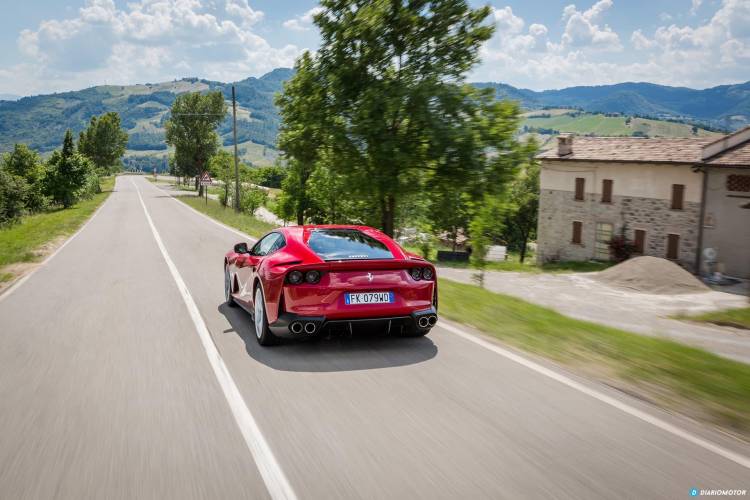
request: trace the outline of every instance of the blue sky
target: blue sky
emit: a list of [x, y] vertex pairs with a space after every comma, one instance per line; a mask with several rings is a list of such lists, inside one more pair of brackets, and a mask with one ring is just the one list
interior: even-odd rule
[[[320, 40], [311, 20], [317, 1], [225, 0], [36, 0], [24, 2], [0, 0], [7, 4], [0, 25], [0, 93], [25, 95], [84, 88], [105, 83], [122, 84], [163, 81], [189, 76], [226, 81], [258, 76], [276, 67], [289, 66], [304, 49], [315, 50]], [[482, 49], [482, 63], [469, 75], [472, 81], [499, 81], [522, 87], [542, 89], [632, 81], [644, 81], [701, 88], [750, 80], [750, 0], [590, 0], [573, 3], [569, 0], [493, 0], [485, 2], [471, 1], [474, 6], [489, 4], [493, 11], [490, 21], [496, 25], [496, 34]]]

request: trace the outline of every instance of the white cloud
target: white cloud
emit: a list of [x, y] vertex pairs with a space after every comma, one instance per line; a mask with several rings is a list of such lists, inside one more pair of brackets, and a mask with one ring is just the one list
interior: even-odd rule
[[702, 0], [692, 0], [692, 5], [689, 11], [690, 15], [696, 15], [696, 14], [702, 3]]
[[603, 50], [618, 50], [622, 48], [619, 37], [608, 25], [600, 26], [597, 22], [604, 12], [613, 6], [613, 0], [599, 0], [590, 8], [584, 11], [578, 11], [574, 5], [567, 5], [563, 12], [563, 18], [566, 22], [565, 30], [562, 39], [562, 45], [572, 47], [593, 47]]
[[248, 27], [253, 25], [262, 20], [264, 16], [263, 12], [252, 9], [249, 5], [247, 0], [226, 0], [226, 12], [241, 19], [243, 26]]
[[525, 23], [521, 18], [513, 14], [512, 8], [509, 5], [501, 9], [493, 8], [493, 15], [495, 22], [497, 31], [503, 34], [511, 34], [520, 33], [523, 29]]
[[600, 0], [580, 9], [571, 4], [562, 9], [561, 20], [563, 31], [559, 38], [552, 37], [546, 28], [514, 15], [512, 26], [529, 26], [528, 32], [507, 29], [510, 9], [493, 8], [494, 20], [502, 11], [506, 29], [497, 31], [493, 39], [481, 49], [483, 64], [471, 75], [471, 79], [481, 81], [494, 80], [537, 89], [557, 88], [574, 85], [592, 85], [631, 81], [646, 81], [671, 85], [705, 87], [750, 79], [750, 3], [746, 0], [721, 0], [710, 20], [698, 25], [680, 25], [668, 22], [673, 18], [667, 14], [660, 16], [665, 24], [649, 32], [638, 28], [631, 32], [629, 50], [623, 50], [620, 35], [603, 22], [606, 16], [616, 14], [616, 4], [611, 0]]
[[263, 12], [252, 9], [247, 0], [202, 1], [198, 0], [139, 0], [118, 8], [112, 0], [88, 0], [74, 18], [44, 20], [34, 29], [25, 29], [19, 35], [17, 41], [20, 52], [27, 58], [23, 64], [28, 81], [15, 83], [24, 86], [23, 94], [35, 91], [38, 85], [47, 85], [41, 91], [72, 89], [106, 81], [122, 83], [165, 80], [185, 76], [192, 76], [227, 81], [258, 75], [280, 66], [290, 66], [301, 50], [293, 45], [274, 47], [250, 28], [263, 20]]
[[548, 31], [547, 27], [542, 24], [534, 23], [529, 26], [529, 33], [535, 37], [539, 37], [547, 35]]
[[636, 49], [640, 50], [644, 50], [652, 47], [654, 43], [644, 35], [639, 28], [632, 33], [631, 37], [631, 41]]
[[283, 22], [283, 26], [288, 29], [296, 31], [307, 31], [311, 29], [313, 25], [313, 17], [324, 9], [320, 7], [314, 7], [303, 14], [292, 19], [287, 20]]

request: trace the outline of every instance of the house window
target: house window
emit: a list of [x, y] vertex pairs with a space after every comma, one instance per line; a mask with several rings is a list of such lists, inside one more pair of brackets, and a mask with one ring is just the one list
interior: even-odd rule
[[645, 244], [646, 231], [644, 230], [636, 229], [634, 234], [635, 238], [634, 239], [635, 253], [644, 254]]
[[668, 234], [667, 245], [667, 259], [677, 260], [679, 256], [679, 244], [680, 236], [676, 234]]
[[602, 185], [602, 192], [601, 203], [611, 203], [612, 201], [613, 181], [610, 179], [604, 179]]
[[574, 244], [581, 244], [582, 240], [582, 221], [573, 221], [572, 242]]
[[684, 190], [685, 186], [681, 184], [673, 184], [672, 188], [671, 209], [676, 210], [682, 210], [684, 207]]
[[582, 201], [584, 200], [585, 178], [575, 178], [575, 200]]
[[750, 175], [741, 175], [733, 174], [727, 176], [726, 186], [728, 191], [743, 192], [750, 192]]

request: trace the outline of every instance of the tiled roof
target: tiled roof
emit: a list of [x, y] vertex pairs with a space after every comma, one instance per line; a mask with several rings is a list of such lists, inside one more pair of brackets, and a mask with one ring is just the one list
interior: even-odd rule
[[558, 156], [556, 144], [552, 149], [540, 153], [537, 157], [543, 159], [598, 161], [688, 163], [698, 163], [701, 159], [701, 152], [704, 145], [713, 142], [713, 138], [645, 138], [623, 137], [587, 137], [577, 136], [573, 138], [572, 155]]
[[746, 166], [750, 166], [750, 141], [746, 141], [715, 156], [706, 160], [704, 163], [709, 165], [726, 166], [733, 165]]

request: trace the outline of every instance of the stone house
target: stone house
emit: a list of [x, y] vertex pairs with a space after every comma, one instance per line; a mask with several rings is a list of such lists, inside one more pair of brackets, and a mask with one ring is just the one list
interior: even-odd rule
[[626, 238], [635, 244], [637, 253], [671, 259], [693, 272], [708, 268], [703, 249], [711, 248], [716, 256], [712, 268], [737, 277], [750, 278], [750, 126], [732, 134], [718, 138], [654, 138], [576, 137], [565, 135], [558, 137], [557, 148], [538, 154], [541, 164], [537, 259], [541, 262], [579, 260], [610, 260], [609, 240], [624, 230]]

